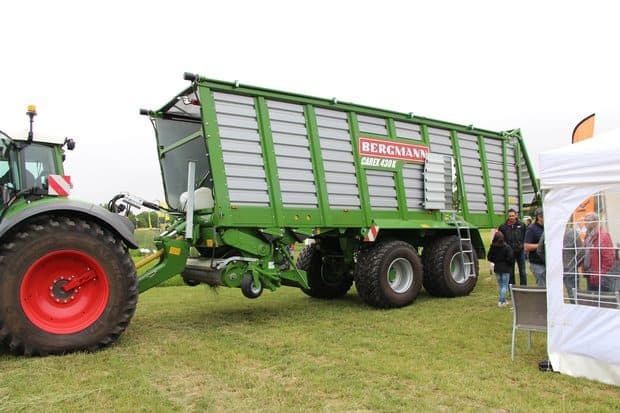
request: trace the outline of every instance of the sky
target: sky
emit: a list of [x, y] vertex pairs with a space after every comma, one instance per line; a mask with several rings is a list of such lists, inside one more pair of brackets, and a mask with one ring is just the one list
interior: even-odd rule
[[0, 129], [17, 138], [27, 131], [26, 106], [36, 104], [35, 137], [74, 138], [77, 148], [68, 154], [64, 169], [74, 183], [72, 198], [103, 204], [119, 192], [129, 192], [150, 201], [164, 199], [153, 129], [147, 117], [139, 115], [139, 108], [157, 109], [190, 84], [183, 80], [183, 72], [198, 73], [206, 77], [373, 106], [496, 131], [521, 128], [530, 157], [537, 169], [539, 152], [569, 144], [574, 126], [586, 116], [596, 112], [596, 133], [620, 128], [620, 59], [617, 52], [620, 33], [614, 2], [538, 1], [503, 2], [493, 1], [283, 1], [140, 1], [50, 1], [32, 0], [25, 2], [1, 2], [0, 49], [3, 58], [0, 73]]

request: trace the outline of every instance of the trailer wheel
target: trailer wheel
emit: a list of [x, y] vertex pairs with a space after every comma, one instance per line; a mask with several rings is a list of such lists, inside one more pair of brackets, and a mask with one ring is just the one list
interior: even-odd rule
[[[451, 297], [468, 295], [474, 288], [477, 282], [477, 276], [479, 272], [478, 261], [475, 251], [465, 254], [465, 264], [464, 268], [461, 259], [460, 239], [456, 236], [447, 236], [436, 239], [425, 248], [423, 253], [424, 267], [424, 287], [430, 294], [436, 296]], [[464, 248], [472, 250], [471, 244], [465, 243]], [[466, 263], [474, 263], [470, 266]]]
[[[86, 219], [63, 217], [47, 217], [23, 228], [3, 244], [0, 251], [0, 342], [7, 344], [11, 351], [17, 354], [34, 355], [61, 354], [80, 350], [94, 351], [115, 342], [128, 325], [135, 311], [138, 296], [136, 272], [135, 267], [123, 243], [108, 230]], [[71, 283], [72, 289], [62, 288]]]
[[360, 253], [358, 257], [355, 274], [356, 288], [360, 297], [371, 306], [382, 308], [390, 308], [407, 306], [415, 300], [422, 286], [423, 269], [421, 261], [415, 249], [408, 243], [401, 241], [391, 241], [376, 245]]
[[260, 282], [256, 286], [250, 273], [246, 273], [242, 279], [240, 287], [242, 292], [245, 297], [253, 299], [258, 298], [262, 294], [263, 290], [263, 286]]
[[324, 262], [322, 254], [316, 244], [313, 244], [308, 246], [301, 252], [297, 262], [297, 268], [306, 271], [308, 278], [309, 289], [302, 288], [303, 292], [311, 297], [325, 299], [332, 299], [344, 296], [350, 289], [353, 283], [353, 277], [350, 276], [348, 270], [343, 262], [338, 262], [334, 261], [328, 262]]

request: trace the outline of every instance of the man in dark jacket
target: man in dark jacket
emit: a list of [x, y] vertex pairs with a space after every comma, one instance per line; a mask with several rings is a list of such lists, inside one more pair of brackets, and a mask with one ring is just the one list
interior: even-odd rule
[[[508, 212], [508, 220], [497, 229], [503, 234], [506, 243], [513, 249], [514, 257], [514, 261], [518, 264], [520, 280], [520, 285], [527, 285], [527, 278], [525, 264], [525, 257], [523, 248], [526, 228], [525, 224], [518, 220], [518, 216], [516, 210], [511, 208]], [[514, 263], [510, 275], [510, 284], [515, 285], [515, 274]]]

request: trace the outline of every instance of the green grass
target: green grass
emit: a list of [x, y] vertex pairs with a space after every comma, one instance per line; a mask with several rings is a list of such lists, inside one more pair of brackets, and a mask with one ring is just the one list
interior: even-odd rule
[[496, 412], [565, 411], [618, 411], [620, 407], [620, 388], [558, 374], [538, 372], [537, 363], [546, 357], [546, 335], [534, 334], [532, 351], [527, 350], [525, 333], [519, 333], [515, 363], [510, 361], [511, 310], [496, 308], [496, 281], [489, 275], [486, 261], [481, 261], [481, 276], [474, 292], [468, 297], [448, 299], [430, 297], [423, 291], [412, 306], [395, 310], [376, 310], [363, 304], [353, 290], [343, 299], [332, 301], [311, 299], [295, 289], [283, 288], [275, 293], [267, 292], [257, 300], [246, 300], [238, 290], [221, 288], [215, 292], [204, 286], [155, 288], [141, 296], [137, 312], [130, 326], [115, 346], [93, 354], [75, 354], [59, 357], [33, 358], [15, 357], [0, 349], [0, 411], [280, 411], [492, 411]]

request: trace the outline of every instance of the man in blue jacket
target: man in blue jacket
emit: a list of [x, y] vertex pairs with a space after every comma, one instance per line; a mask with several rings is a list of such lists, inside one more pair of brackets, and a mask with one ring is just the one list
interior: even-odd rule
[[546, 274], [544, 258], [538, 255], [537, 250], [541, 238], [544, 233], [544, 217], [542, 208], [537, 208], [535, 216], [536, 214], [535, 222], [528, 227], [526, 232], [524, 244], [525, 251], [528, 252], [528, 258], [530, 262], [530, 267], [536, 278], [537, 286], [542, 287], [546, 287]]

